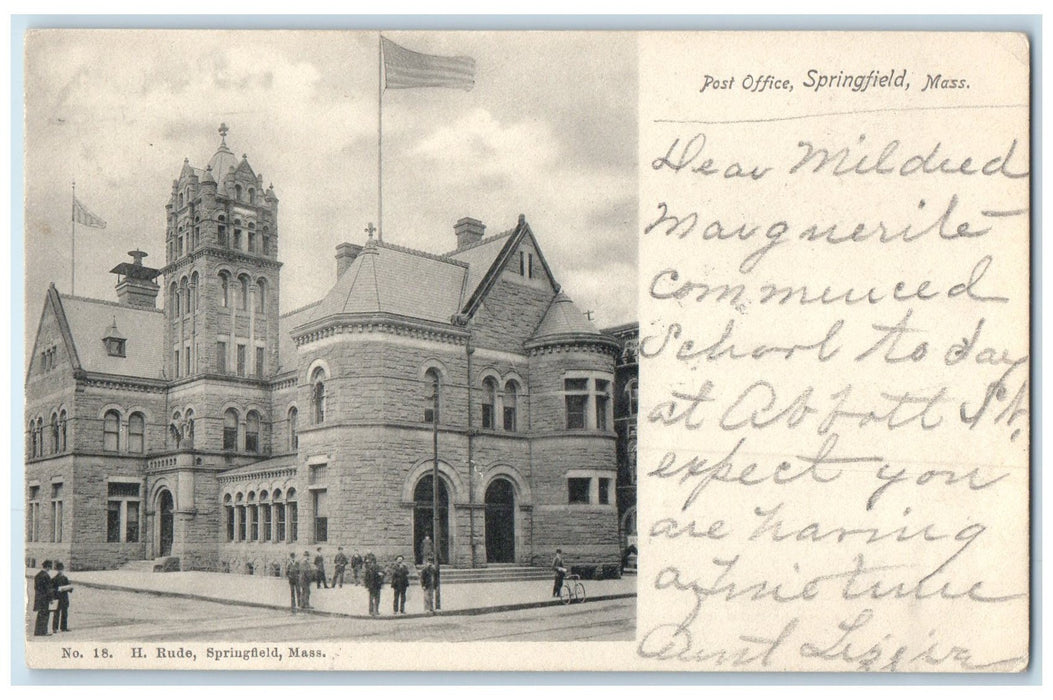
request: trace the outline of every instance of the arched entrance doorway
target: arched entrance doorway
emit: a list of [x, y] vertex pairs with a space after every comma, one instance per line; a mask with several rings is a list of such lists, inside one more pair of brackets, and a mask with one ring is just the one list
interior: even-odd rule
[[168, 489], [162, 489], [158, 495], [157, 510], [159, 514], [159, 557], [171, 556], [174, 537], [174, 502], [171, 493]]
[[[425, 556], [422, 545], [425, 536], [431, 537], [433, 526], [433, 478], [431, 474], [427, 474], [418, 481], [414, 491], [414, 510], [413, 533], [414, 558], [416, 563], [422, 564]], [[435, 543], [438, 549], [440, 563], [445, 564], [449, 562], [449, 500], [446, 485], [440, 477], [438, 492], [438, 504], [439, 536]]]
[[515, 561], [515, 502], [513, 485], [508, 479], [497, 478], [490, 483], [485, 492], [485, 537], [486, 557], [487, 563], [510, 563]]

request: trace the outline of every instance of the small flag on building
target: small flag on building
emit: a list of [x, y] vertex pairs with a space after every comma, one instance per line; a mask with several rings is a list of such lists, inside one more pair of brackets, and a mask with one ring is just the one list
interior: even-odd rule
[[74, 196], [73, 201], [73, 221], [89, 227], [98, 228], [106, 228], [106, 222], [100, 217], [91, 212]]
[[383, 85], [387, 89], [397, 89], [433, 87], [471, 90], [474, 86], [475, 60], [467, 56], [446, 57], [419, 53], [406, 49], [381, 36], [385, 80]]

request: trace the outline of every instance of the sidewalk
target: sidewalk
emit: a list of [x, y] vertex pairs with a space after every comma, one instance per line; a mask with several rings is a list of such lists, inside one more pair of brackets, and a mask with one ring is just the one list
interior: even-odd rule
[[[73, 585], [171, 596], [289, 611], [289, 585], [284, 578], [203, 572], [177, 572], [161, 573], [108, 570], [72, 572], [68, 575]], [[442, 615], [469, 615], [563, 604], [551, 596], [552, 580], [485, 583], [444, 584], [441, 589]], [[346, 584], [341, 588], [319, 590], [312, 585], [310, 600], [313, 609], [301, 612], [363, 618], [368, 618], [368, 593], [364, 587]], [[587, 601], [636, 597], [636, 576], [629, 576], [621, 579], [583, 582], [587, 591]], [[411, 585], [408, 591], [405, 617], [424, 616], [423, 595], [419, 585]], [[382, 591], [380, 610], [383, 617], [392, 616], [393, 591], [387, 583]]]

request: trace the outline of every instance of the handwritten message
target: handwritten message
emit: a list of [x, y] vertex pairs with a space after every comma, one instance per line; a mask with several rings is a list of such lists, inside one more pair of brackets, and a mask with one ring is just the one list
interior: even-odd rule
[[1006, 34], [645, 34], [640, 41], [641, 438], [639, 459], [640, 615], [636, 653], [645, 665], [668, 670], [1019, 671], [1028, 665], [1029, 315], [1029, 47], [1024, 36]]

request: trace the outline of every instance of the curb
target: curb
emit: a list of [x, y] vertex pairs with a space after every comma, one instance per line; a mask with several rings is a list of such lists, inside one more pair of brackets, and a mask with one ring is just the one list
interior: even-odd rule
[[[114, 584], [81, 581], [71, 578], [71, 583], [90, 588], [176, 598], [289, 612], [290, 607], [282, 605], [229, 599], [190, 593], [144, 589]], [[563, 602], [557, 599], [452, 610], [445, 610], [433, 615], [425, 613], [413, 613], [401, 615], [381, 615], [379, 619], [415, 619], [435, 617], [469, 616], [547, 607], [564, 606]], [[368, 620], [375, 619], [374, 616], [312, 609], [298, 609], [294, 614], [298, 614]], [[600, 595], [588, 597], [585, 603], [624, 599], [637, 597], [637, 592]]]

